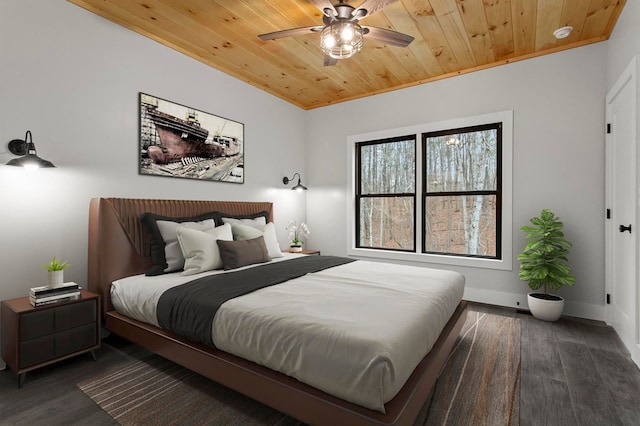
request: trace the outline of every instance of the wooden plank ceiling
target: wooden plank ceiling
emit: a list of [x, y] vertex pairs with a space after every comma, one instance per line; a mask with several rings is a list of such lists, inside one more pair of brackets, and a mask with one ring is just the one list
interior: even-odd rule
[[[319, 32], [264, 42], [258, 38], [259, 34], [297, 27], [322, 25], [322, 12], [307, 0], [68, 0], [75, 4], [272, 94], [304, 109], [311, 109], [419, 84], [605, 40], [609, 37], [626, 0], [398, 0], [371, 16], [362, 19], [361, 24], [390, 29], [413, 36], [415, 40], [406, 48], [389, 46], [366, 37], [363, 50], [351, 58], [339, 61], [335, 66], [323, 66], [323, 54], [319, 46]], [[567, 39], [557, 40], [553, 34], [554, 29], [571, 25], [574, 29]], [[348, 1], [356, 8], [363, 0]]]

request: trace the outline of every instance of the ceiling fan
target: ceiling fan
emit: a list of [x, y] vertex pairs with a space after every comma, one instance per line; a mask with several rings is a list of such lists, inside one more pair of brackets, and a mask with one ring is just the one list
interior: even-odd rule
[[361, 50], [363, 45], [363, 37], [368, 37], [393, 46], [406, 47], [414, 40], [412, 36], [383, 28], [375, 27], [364, 27], [359, 24], [360, 20], [375, 13], [398, 0], [366, 0], [356, 8], [346, 3], [346, 0], [340, 0], [337, 4], [333, 5], [330, 0], [307, 0], [323, 12], [323, 26], [310, 26], [283, 30], [259, 35], [260, 39], [265, 41], [315, 32], [321, 32], [320, 46], [325, 54], [324, 61], [325, 66], [335, 65], [339, 59], [345, 59], [350, 57]]

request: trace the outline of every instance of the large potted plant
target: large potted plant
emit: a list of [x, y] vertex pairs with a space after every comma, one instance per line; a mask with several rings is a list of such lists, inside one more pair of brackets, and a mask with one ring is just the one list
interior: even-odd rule
[[[548, 293], [548, 290], [556, 290], [564, 286], [573, 286], [576, 282], [567, 263], [567, 256], [572, 245], [565, 237], [563, 231], [563, 222], [550, 209], [543, 209], [539, 217], [530, 218], [531, 225], [522, 226], [521, 230], [526, 233], [527, 243], [523, 251], [517, 258], [521, 262], [519, 274], [520, 279], [527, 282], [533, 292], [528, 294], [528, 302], [531, 313], [538, 319], [549, 321], [555, 321], [560, 318], [564, 305], [564, 299], [557, 295]], [[544, 292], [539, 292], [540, 288]]]

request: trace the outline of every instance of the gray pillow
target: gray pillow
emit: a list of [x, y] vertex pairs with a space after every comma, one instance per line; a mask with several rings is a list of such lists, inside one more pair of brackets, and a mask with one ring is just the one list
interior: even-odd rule
[[240, 215], [233, 215], [225, 214], [220, 212], [216, 212], [218, 216], [215, 221], [220, 224], [227, 223], [231, 224], [238, 223], [242, 223], [246, 225], [253, 226], [257, 226], [264, 225], [268, 222], [269, 214], [267, 211], [263, 211], [254, 214]]
[[215, 269], [221, 269], [223, 265], [216, 239], [233, 241], [231, 225], [225, 223], [224, 225], [204, 231], [195, 230], [184, 227], [177, 227], [177, 238], [185, 260], [182, 275], [191, 275]]
[[253, 264], [269, 262], [271, 259], [269, 256], [263, 236], [254, 239], [235, 241], [216, 240], [219, 248], [224, 270], [234, 269]]
[[209, 230], [215, 228], [215, 223], [213, 219], [207, 219], [199, 222], [179, 222], [160, 220], [156, 222], [159, 231], [165, 244], [164, 250], [165, 254], [166, 268], [162, 271], [165, 273], [181, 270], [183, 269], [185, 260], [182, 253], [177, 236], [177, 228], [180, 227], [203, 231]]
[[254, 227], [243, 224], [232, 223], [231, 226], [234, 240], [247, 240], [256, 238], [260, 236], [263, 236], [270, 258], [283, 257], [283, 255], [280, 249], [276, 234], [275, 227], [272, 221], [267, 224]]
[[220, 213], [216, 212], [210, 212], [198, 216], [178, 218], [163, 216], [146, 212], [141, 215], [140, 218], [143, 228], [148, 232], [151, 252], [152, 267], [144, 274], [148, 276], [154, 276], [166, 273], [168, 268], [165, 252], [165, 248], [166, 244], [156, 222], [161, 220], [181, 223], [186, 222], [198, 222], [209, 219], [213, 219], [218, 224], [223, 224], [219, 220]]
[[267, 224], [265, 216], [260, 216], [255, 218], [250, 218], [238, 219], [234, 218], [222, 217], [221, 220], [224, 224], [232, 224], [230, 225], [241, 224], [247, 226], [254, 227], [263, 226]]

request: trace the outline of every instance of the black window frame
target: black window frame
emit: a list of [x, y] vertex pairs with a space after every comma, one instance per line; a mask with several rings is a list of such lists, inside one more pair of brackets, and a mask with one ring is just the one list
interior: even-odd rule
[[[422, 207], [421, 212], [422, 227], [421, 244], [421, 253], [425, 254], [434, 255], [454, 256], [466, 258], [489, 259], [502, 260], [502, 189], [503, 185], [502, 178], [503, 165], [502, 160], [503, 138], [503, 122], [495, 122], [491, 123], [430, 132], [423, 132], [421, 135], [421, 146], [422, 150], [421, 154], [422, 167], [421, 171], [422, 195], [420, 202]], [[474, 196], [477, 195], [496, 195], [496, 233], [495, 237], [496, 247], [496, 255], [494, 256], [454, 253], [431, 251], [426, 251], [426, 232], [425, 234], [427, 216], [425, 211], [427, 197], [460, 196]], [[484, 190], [480, 191], [452, 191], [428, 192], [426, 167], [427, 169], [427, 151], [426, 142], [428, 138], [452, 135], [463, 133], [469, 133], [486, 130], [495, 130], [496, 130], [497, 181], [495, 191]]]
[[[417, 180], [417, 170], [418, 164], [417, 151], [418, 145], [417, 134], [410, 134], [402, 136], [358, 142], [355, 143], [355, 168], [356, 172], [355, 191], [355, 215], [354, 219], [355, 225], [355, 247], [359, 249], [369, 249], [408, 253], [417, 253], [417, 247], [416, 224]], [[413, 197], [413, 250], [381, 247], [376, 247], [361, 245], [360, 225], [361, 200], [364, 198], [384, 198], [382, 197], [392, 198], [409, 197]], [[366, 146], [377, 145], [385, 143], [401, 142], [403, 141], [413, 141], [414, 145], [414, 155], [415, 161], [413, 179], [413, 193], [400, 193], [366, 194], [362, 193], [361, 147]]]

